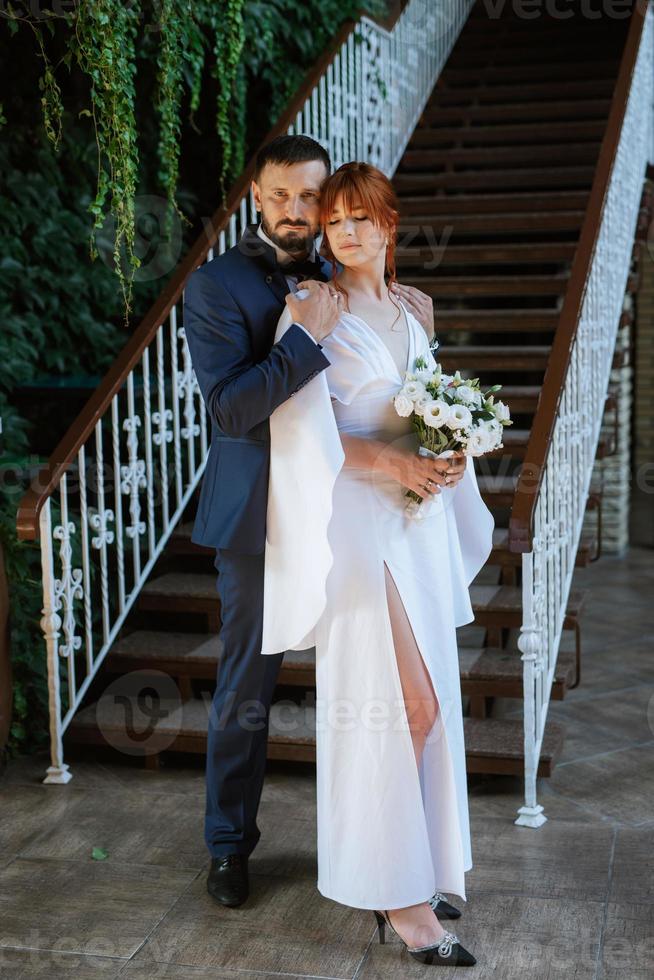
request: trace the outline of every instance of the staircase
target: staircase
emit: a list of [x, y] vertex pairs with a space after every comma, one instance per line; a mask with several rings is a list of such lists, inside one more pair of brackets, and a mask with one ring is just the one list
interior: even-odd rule
[[[525, 765], [523, 721], [503, 718], [500, 699], [523, 699], [523, 663], [514, 638], [522, 623], [521, 554], [509, 548], [509, 521], [515, 493], [586, 210], [627, 34], [628, 21], [609, 18], [557, 20], [544, 16], [532, 21], [517, 18], [508, 7], [494, 20], [480, 3], [469, 16], [401, 158], [394, 179], [403, 214], [397, 254], [398, 278], [427, 292], [434, 299], [440, 362], [448, 372], [457, 369], [486, 383], [501, 383], [515, 423], [504, 434], [504, 447], [478, 463], [479, 487], [496, 520], [492, 555], [471, 590], [476, 630], [461, 630], [460, 662], [468, 772], [522, 774]], [[109, 682], [132, 671], [161, 671], [176, 681], [182, 701], [163, 699], [154, 742], [150, 741], [145, 763], [156, 767], [160, 750], [204, 753], [211, 693], [219, 665], [220, 612], [212, 554], [190, 542], [195, 493], [137, 601], [66, 733], [68, 743], [121, 745], [125, 723], [123, 706], [97, 700]], [[316, 759], [311, 706], [315, 680], [312, 651], [286, 653], [270, 721], [269, 758], [308, 761]], [[561, 699], [580, 682], [580, 623], [584, 592], [571, 590], [562, 627], [575, 633], [575, 651], [558, 656], [551, 697]], [[564, 730], [547, 721], [536, 775], [551, 776], [563, 743]], [[600, 540], [586, 535], [578, 548], [576, 563], [583, 566], [599, 556]], [[482, 644], [466, 645], [466, 632], [483, 633]], [[589, 507], [601, 506], [601, 487], [588, 497]], [[611, 453], [613, 446], [601, 441], [598, 454]], [[297, 724], [287, 725], [293, 706], [297, 707]]]

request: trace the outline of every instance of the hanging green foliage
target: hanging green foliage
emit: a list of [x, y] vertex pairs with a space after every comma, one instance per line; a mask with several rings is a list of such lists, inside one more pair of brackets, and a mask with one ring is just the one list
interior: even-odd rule
[[195, 5], [193, 9], [194, 16], [188, 19], [185, 26], [184, 51], [184, 68], [186, 79], [190, 94], [189, 101], [189, 119], [193, 127], [197, 130], [194, 120], [194, 116], [198, 109], [200, 104], [202, 84], [202, 76], [205, 63], [205, 54], [206, 48], [205, 33], [202, 28], [201, 22], [198, 18], [198, 11]]
[[[185, 97], [190, 127], [204, 137], [197, 123], [206, 64], [215, 83], [215, 129], [220, 145], [216, 176], [224, 206], [228, 186], [242, 171], [250, 138], [269, 128], [308, 67], [345, 20], [364, 9], [376, 13], [386, 8], [386, 0], [231, 0], [71, 0], [70, 4], [38, 2], [38, 10], [6, 0], [3, 9], [4, 19], [13, 35], [23, 23], [33, 31], [42, 68], [38, 84], [45, 132], [54, 149], [60, 148], [65, 111], [57, 70], [63, 63], [71, 73], [76, 65], [90, 82], [90, 102], [77, 113], [91, 119], [97, 148], [97, 186], [88, 208], [93, 220], [89, 238], [90, 257], [98, 258], [98, 231], [104, 228], [109, 260], [113, 262], [123, 294], [126, 325], [129, 319], [135, 274], [141, 263], [136, 247], [136, 199], [139, 177], [139, 146], [136, 112], [136, 57], [149, 61], [154, 69], [153, 101], [158, 120], [156, 178], [167, 199], [165, 234], [170, 235], [173, 217], [191, 226], [177, 203]], [[51, 44], [58, 54], [49, 58], [48, 48]], [[0, 106], [0, 127], [6, 116]], [[65, 38], [54, 28], [64, 26]]]
[[170, 235], [173, 212], [177, 213], [182, 221], [191, 224], [178, 206], [176, 196], [179, 172], [181, 129], [181, 109], [184, 81], [182, 52], [186, 49], [186, 26], [192, 19], [192, 0], [161, 0], [159, 28], [160, 32], [160, 43], [157, 70], [157, 92], [156, 103], [160, 124], [158, 151], [159, 166], [158, 179], [166, 194], [168, 203], [165, 230]]
[[[41, 23], [46, 27], [52, 37], [54, 33], [56, 20], [69, 20], [66, 15], [47, 10], [43, 11], [40, 23], [35, 23], [30, 17], [23, 15], [9, 3], [3, 13], [6, 18], [10, 34], [15, 35], [20, 23], [26, 24], [32, 31], [37, 43], [39, 56], [43, 63], [43, 73], [39, 80], [39, 88], [42, 94], [40, 99], [46, 135], [57, 151], [61, 142], [63, 107], [60, 88], [55, 77], [55, 70], [46, 51]], [[6, 123], [6, 119], [0, 114], [0, 126]]]
[[216, 117], [216, 129], [221, 142], [222, 152], [222, 164], [219, 178], [222, 202], [224, 207], [226, 194], [225, 182], [228, 176], [234, 176], [243, 168], [238, 166], [238, 160], [234, 161], [233, 116], [242, 117], [245, 95], [243, 82], [237, 84], [238, 68], [245, 40], [243, 21], [243, 10], [244, 0], [223, 0], [215, 5], [215, 12], [212, 17], [212, 25], [214, 29], [214, 49], [215, 60], [212, 73], [219, 83], [218, 98]]
[[[105, 222], [105, 203], [109, 196], [111, 212], [115, 222], [114, 264], [123, 292], [126, 323], [130, 312], [134, 270], [141, 264], [134, 251], [135, 231], [135, 198], [138, 176], [138, 150], [134, 107], [135, 101], [135, 42], [139, 17], [139, 5], [136, 0], [126, 5], [122, 0], [94, 0], [79, 5], [75, 25], [75, 53], [79, 66], [90, 77], [92, 108], [83, 112], [92, 116], [98, 148], [98, 183], [96, 197], [88, 208], [94, 219], [90, 239], [90, 252], [92, 260], [98, 257], [95, 233]], [[123, 246], [128, 267], [127, 275], [124, 267]]]

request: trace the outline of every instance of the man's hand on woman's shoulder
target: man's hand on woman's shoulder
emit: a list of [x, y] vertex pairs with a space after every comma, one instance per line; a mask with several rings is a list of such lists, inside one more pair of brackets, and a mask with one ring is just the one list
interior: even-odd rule
[[434, 318], [434, 310], [432, 298], [417, 288], [395, 282], [391, 290], [395, 296], [403, 301], [422, 326], [430, 342], [433, 338], [435, 329]]
[[286, 303], [294, 321], [301, 324], [313, 337], [318, 342], [331, 333], [341, 314], [343, 307], [342, 295], [332, 288], [330, 284], [314, 280], [307, 280], [298, 284], [298, 290], [306, 290], [309, 294], [302, 297], [294, 293], [289, 293], [286, 297]]

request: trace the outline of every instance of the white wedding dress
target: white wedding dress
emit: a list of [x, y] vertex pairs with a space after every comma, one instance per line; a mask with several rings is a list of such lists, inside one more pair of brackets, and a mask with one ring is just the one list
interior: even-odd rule
[[[417, 447], [418, 442], [409, 419], [398, 416], [391, 400], [404, 380], [387, 346], [366, 322], [346, 312], [321, 344], [331, 364], [274, 411], [270, 418], [271, 454], [266, 543], [262, 655], [316, 647], [316, 691], [318, 890], [328, 898], [352, 907], [390, 909], [424, 902], [438, 890], [466, 898], [464, 872], [472, 868], [460, 680], [455, 628], [473, 620], [468, 586], [490, 554], [494, 518], [480, 497], [472, 457], [460, 482], [421, 504], [429, 510], [421, 521], [405, 515], [405, 487], [390, 478], [345, 465], [339, 432]], [[405, 709], [387, 605], [384, 562], [394, 579], [441, 708], [417, 767]], [[409, 330], [406, 368], [412, 371], [418, 354], [435, 366], [424, 329], [405, 307]], [[287, 309], [280, 319], [274, 340], [278, 341], [292, 321]]]

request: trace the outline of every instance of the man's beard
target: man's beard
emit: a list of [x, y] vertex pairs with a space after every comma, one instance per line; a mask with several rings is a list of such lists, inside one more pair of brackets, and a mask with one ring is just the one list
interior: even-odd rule
[[294, 229], [287, 228], [280, 232], [272, 231], [262, 212], [261, 217], [261, 224], [263, 232], [280, 248], [297, 258], [303, 258], [311, 253], [315, 237], [306, 224], [299, 225]]

